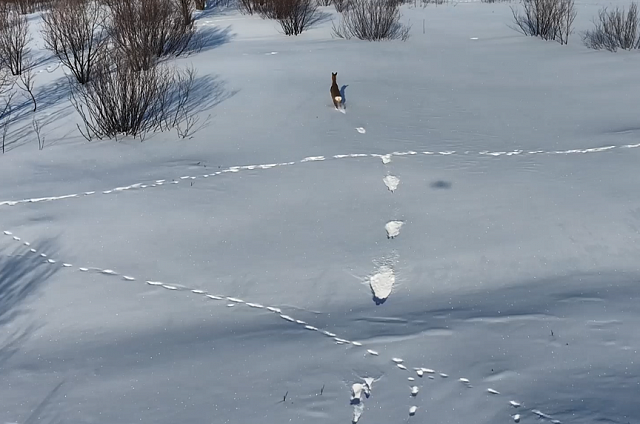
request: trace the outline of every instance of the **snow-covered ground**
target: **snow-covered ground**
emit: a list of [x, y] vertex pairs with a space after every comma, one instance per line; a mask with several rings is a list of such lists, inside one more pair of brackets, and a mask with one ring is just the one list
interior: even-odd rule
[[[202, 121], [211, 113], [210, 124], [186, 141], [166, 132], [138, 140], [85, 142], [76, 131], [77, 116], [68, 103], [63, 71], [52, 59], [42, 64], [35, 80], [46, 147], [39, 152], [29, 115], [11, 127], [8, 151], [0, 159], [0, 423], [350, 423], [355, 412], [363, 423], [532, 423], [539, 419], [569, 423], [638, 423], [640, 382], [640, 285], [640, 180], [639, 53], [593, 52], [582, 46], [580, 36], [604, 2], [577, 2], [576, 32], [567, 46], [525, 37], [511, 29], [511, 4], [462, 3], [403, 9], [404, 19], [413, 25], [410, 41], [375, 43], [332, 39], [330, 20], [295, 38], [280, 34], [276, 23], [223, 10], [207, 11], [197, 23], [211, 38], [203, 52], [177, 62], [196, 66]], [[330, 73], [336, 71], [347, 102], [346, 115], [334, 111], [329, 93]], [[45, 55], [38, 33], [34, 35], [34, 53]]]

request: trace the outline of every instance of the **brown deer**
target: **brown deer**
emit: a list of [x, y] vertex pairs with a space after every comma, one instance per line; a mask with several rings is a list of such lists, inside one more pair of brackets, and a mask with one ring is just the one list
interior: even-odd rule
[[330, 90], [331, 95], [333, 103], [336, 109], [340, 109], [340, 107], [342, 100], [341, 93], [336, 81], [337, 73], [336, 71], [336, 73], [332, 73], [332, 84]]

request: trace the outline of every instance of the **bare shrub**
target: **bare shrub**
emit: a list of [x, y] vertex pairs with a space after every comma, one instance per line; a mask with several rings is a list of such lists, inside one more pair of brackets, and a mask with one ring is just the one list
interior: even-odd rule
[[283, 31], [286, 35], [298, 35], [319, 21], [320, 15], [316, 0], [267, 0], [265, 9], [267, 16], [277, 20], [280, 24]]
[[242, 14], [247, 14], [252, 15], [257, 14], [264, 18], [271, 19], [275, 19], [275, 14], [273, 6], [273, 0], [238, 0], [238, 8]]
[[334, 36], [341, 38], [349, 39], [355, 37], [362, 40], [375, 41], [398, 39], [405, 41], [409, 38], [410, 26], [404, 25], [400, 23], [401, 14], [399, 10], [400, 4], [395, 0], [351, 0], [348, 8], [341, 13], [342, 19], [338, 25], [333, 24], [333, 30]]
[[173, 0], [175, 8], [180, 20], [179, 25], [183, 28], [188, 28], [192, 27], [195, 21], [194, 14], [195, 8], [195, 4], [193, 0]]
[[326, 7], [331, 5], [332, 4], [332, 0], [316, 0], [317, 5], [320, 7]]
[[16, 8], [17, 11], [21, 14], [29, 14], [46, 9], [52, 1], [48, 0], [2, 0], [3, 3], [8, 4]]
[[199, 10], [205, 10], [206, 6], [206, 0], [194, 0], [194, 4], [196, 9]]
[[122, 57], [127, 58], [134, 70], [146, 70], [154, 66], [158, 58], [171, 55], [179, 56], [187, 51], [195, 34], [194, 18], [182, 8], [184, 0], [107, 0], [112, 12], [110, 32], [112, 40]]
[[28, 44], [30, 40], [28, 20], [26, 16], [19, 13], [15, 6], [0, 3], [0, 65], [9, 69], [13, 75], [20, 75], [25, 68], [26, 58], [30, 51]]
[[437, 5], [436, 6], [445, 4], [448, 0], [421, 0], [421, 3], [423, 7], [426, 7], [431, 4]]
[[546, 40], [553, 40], [557, 41], [561, 44], [567, 44], [569, 35], [571, 34], [573, 22], [576, 16], [576, 13], [574, 0], [522, 0], [522, 4], [524, 9], [524, 15], [512, 7], [513, 17], [518, 29], [524, 34], [528, 36], [536, 36]]
[[252, 15], [257, 12], [256, 7], [256, 1], [254, 0], [239, 0], [238, 3], [238, 8], [241, 13], [246, 14]]
[[79, 128], [84, 137], [88, 139], [116, 138], [123, 136], [129, 136], [143, 138], [150, 131], [170, 129], [179, 123], [190, 92], [193, 86], [194, 71], [182, 71], [162, 65], [155, 66], [145, 70], [137, 70], [132, 68], [129, 63], [123, 60], [117, 60], [110, 64], [103, 60], [96, 66], [93, 78], [83, 85], [72, 84], [71, 102], [83, 120], [85, 131]]
[[333, 4], [337, 12], [341, 13], [348, 9], [349, 4], [349, 0], [333, 0]]
[[632, 2], [629, 7], [628, 11], [617, 8], [610, 12], [606, 8], [599, 10], [598, 20], [594, 20], [595, 27], [593, 30], [585, 32], [583, 39], [587, 47], [595, 49], [606, 49], [614, 52], [618, 49], [630, 50], [640, 48], [640, 17], [637, 3]]
[[43, 15], [43, 36], [46, 47], [53, 52], [63, 65], [67, 67], [79, 83], [84, 84], [89, 80], [93, 66], [100, 56], [105, 54], [108, 46], [108, 40], [106, 28], [106, 10], [98, 3], [91, 0], [56, 0], [53, 4], [51, 10]]

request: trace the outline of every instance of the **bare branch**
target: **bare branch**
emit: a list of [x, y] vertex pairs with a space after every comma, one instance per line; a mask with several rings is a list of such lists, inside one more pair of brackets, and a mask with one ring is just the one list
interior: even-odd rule
[[30, 40], [28, 19], [25, 15], [21, 15], [13, 3], [0, 3], [0, 65], [8, 68], [13, 75], [19, 75], [23, 72], [25, 65], [25, 60], [30, 51], [28, 44]]
[[99, 2], [90, 0], [56, 0], [53, 4], [51, 10], [43, 15], [43, 36], [45, 45], [60, 61], [63, 65], [69, 69], [79, 83], [84, 84], [90, 79], [92, 69], [96, 61], [107, 53], [108, 41], [106, 23], [107, 14], [105, 8]]

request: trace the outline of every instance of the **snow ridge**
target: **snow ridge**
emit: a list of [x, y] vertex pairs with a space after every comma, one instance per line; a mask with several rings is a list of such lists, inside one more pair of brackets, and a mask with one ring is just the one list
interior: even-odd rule
[[[560, 151], [545, 151], [541, 150], [533, 151], [514, 150], [510, 151], [480, 151], [476, 152], [466, 151], [462, 152], [452, 151], [425, 151], [421, 152], [411, 151], [397, 151], [385, 154], [367, 153], [338, 154], [331, 156], [310, 156], [297, 161], [251, 165], [232, 166], [213, 173], [193, 176], [187, 175], [170, 179], [161, 179], [150, 182], [141, 182], [101, 191], [97, 190], [71, 194], [24, 199], [0, 201], [0, 206], [13, 206], [24, 203], [35, 203], [80, 198], [97, 194], [108, 195], [128, 191], [160, 187], [173, 184], [179, 184], [183, 181], [192, 181], [198, 179], [205, 179], [228, 173], [235, 173], [246, 170], [263, 170], [292, 165], [331, 160], [355, 158], [374, 158], [382, 160], [383, 164], [391, 163], [391, 157], [414, 156], [479, 156], [502, 157], [536, 155], [563, 155], [576, 154], [599, 153], [610, 151], [616, 149], [631, 149], [640, 147], [640, 143], [636, 144], [614, 145], [593, 148], [575, 149]], [[393, 188], [394, 181], [386, 185], [392, 193], [397, 187], [397, 183]]]

